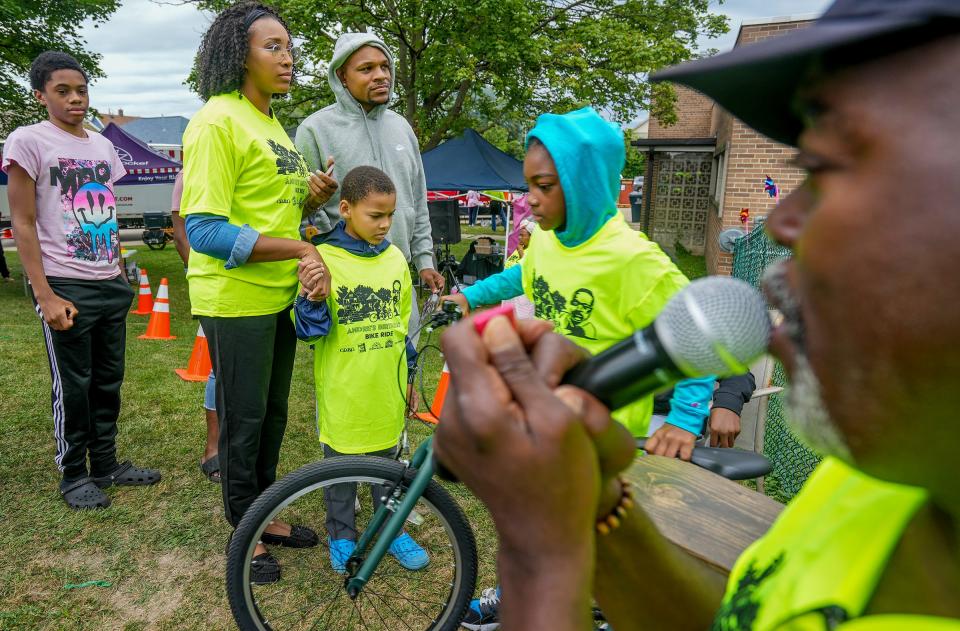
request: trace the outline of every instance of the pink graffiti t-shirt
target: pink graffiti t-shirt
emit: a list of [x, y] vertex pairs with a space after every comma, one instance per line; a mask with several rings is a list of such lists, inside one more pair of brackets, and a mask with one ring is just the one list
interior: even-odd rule
[[92, 280], [104, 280], [116, 277], [120, 272], [118, 263], [120, 250], [114, 185], [126, 172], [111, 142], [97, 133], [87, 131], [87, 138], [79, 138], [59, 128], [48, 120], [34, 125], [18, 128], [7, 139], [3, 150], [2, 170], [8, 172], [11, 161], [23, 168], [36, 183], [36, 222], [44, 271], [47, 276]]

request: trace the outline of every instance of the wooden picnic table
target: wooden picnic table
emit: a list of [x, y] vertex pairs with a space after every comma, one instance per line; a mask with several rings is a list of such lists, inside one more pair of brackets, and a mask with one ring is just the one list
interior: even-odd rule
[[635, 495], [661, 533], [675, 545], [713, 571], [726, 576], [743, 550], [767, 531], [770, 525], [785, 506], [742, 485], [681, 460], [645, 455], [636, 460], [624, 475], [634, 486]]

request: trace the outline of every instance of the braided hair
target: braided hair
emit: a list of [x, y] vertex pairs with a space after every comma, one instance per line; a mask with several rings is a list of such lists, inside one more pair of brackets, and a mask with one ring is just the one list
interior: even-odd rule
[[213, 96], [239, 90], [243, 83], [245, 75], [244, 64], [249, 50], [248, 31], [253, 22], [263, 17], [276, 19], [289, 33], [289, 29], [275, 9], [255, 1], [245, 1], [231, 6], [218, 14], [204, 35], [195, 60], [195, 73], [197, 80], [197, 89], [202, 100], [206, 101]]

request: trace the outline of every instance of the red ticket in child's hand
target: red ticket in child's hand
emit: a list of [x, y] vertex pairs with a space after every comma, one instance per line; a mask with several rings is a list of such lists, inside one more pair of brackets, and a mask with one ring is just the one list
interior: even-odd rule
[[488, 323], [494, 318], [498, 316], [506, 316], [509, 320], [512, 327], [516, 330], [516, 318], [513, 304], [505, 304], [481, 312], [473, 318], [473, 324], [478, 334], [482, 334]]

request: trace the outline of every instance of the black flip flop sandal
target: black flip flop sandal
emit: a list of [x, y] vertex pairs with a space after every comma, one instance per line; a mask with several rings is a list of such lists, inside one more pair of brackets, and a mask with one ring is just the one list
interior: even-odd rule
[[279, 581], [281, 572], [279, 562], [268, 551], [254, 557], [251, 562], [250, 571], [250, 579], [251, 583], [260, 585], [274, 583]]
[[161, 475], [159, 471], [151, 469], [145, 469], [136, 467], [129, 461], [125, 461], [109, 474], [104, 476], [95, 476], [93, 479], [97, 486], [101, 488], [106, 488], [113, 485], [122, 486], [142, 486], [155, 484], [160, 481]]
[[272, 534], [265, 532], [261, 535], [261, 539], [262, 543], [270, 545], [279, 545], [283, 547], [296, 548], [305, 548], [314, 547], [319, 544], [319, 536], [311, 529], [303, 526], [295, 525], [291, 525], [291, 534], [287, 536]]
[[217, 454], [205, 461], [200, 461], [200, 470], [211, 483], [221, 483], [221, 477], [218, 456]]
[[65, 502], [74, 510], [95, 509], [103, 509], [111, 506], [111, 500], [100, 488], [96, 483], [94, 478], [87, 476], [61, 487], [60, 491]]

